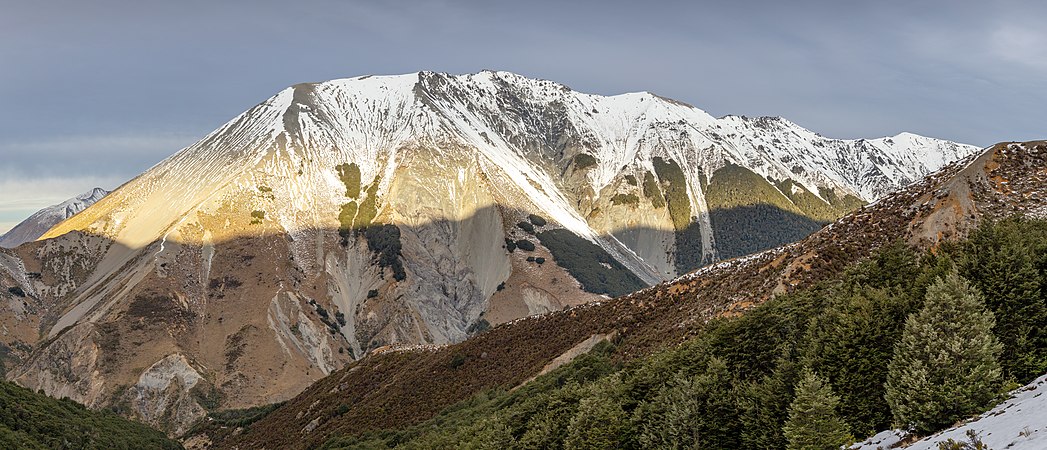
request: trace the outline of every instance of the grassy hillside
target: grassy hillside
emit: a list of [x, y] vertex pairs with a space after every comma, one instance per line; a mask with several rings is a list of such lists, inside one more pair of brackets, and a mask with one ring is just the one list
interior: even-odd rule
[[77, 403], [67, 399], [60, 400], [36, 393], [6, 381], [0, 381], [0, 448], [13, 449], [179, 449], [183, 447], [177, 442], [169, 439], [162, 433], [145, 425], [120, 417], [110, 411], [92, 411]]
[[[583, 357], [514, 391], [486, 391], [416, 426], [327, 439], [324, 448], [651, 448], [674, 444], [687, 448], [786, 448], [787, 440], [783, 432], [795, 394], [794, 388], [806, 369], [820, 375], [841, 400], [836, 412], [852, 436], [867, 436], [892, 425], [892, 412], [884, 397], [884, 385], [893, 350], [907, 318], [920, 309], [929, 285], [953, 269], [986, 295], [986, 305], [996, 318], [995, 335], [1007, 347], [999, 357], [1007, 383], [996, 386], [1000, 393], [1047, 371], [1047, 339], [1038, 332], [1047, 326], [1047, 221], [1012, 220], [981, 226], [968, 241], [943, 246], [937, 253], [919, 253], [899, 243], [879, 251], [871, 260], [850, 267], [842, 276], [770, 301], [739, 317], [714, 319], [697, 336], [678, 347], [623, 364], [614, 342], [605, 342]], [[997, 269], [1007, 266], [1022, 274], [1022, 283], [1015, 284], [1011, 273]]]

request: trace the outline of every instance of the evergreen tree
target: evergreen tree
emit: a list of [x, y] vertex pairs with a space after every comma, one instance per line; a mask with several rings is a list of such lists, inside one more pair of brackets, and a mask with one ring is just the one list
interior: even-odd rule
[[900, 338], [905, 319], [914, 309], [907, 296], [895, 293], [895, 289], [887, 290], [856, 286], [853, 294], [843, 293], [832, 295], [829, 309], [815, 319], [810, 331], [804, 359], [807, 365], [828, 379], [841, 398], [840, 415], [852, 426], [851, 433], [861, 436], [871, 435], [891, 424], [890, 408], [884, 398], [884, 385], [895, 342]]
[[674, 449], [697, 448], [737, 448], [739, 444], [738, 415], [735, 396], [732, 386], [732, 379], [724, 362], [713, 356], [703, 372], [689, 377], [680, 372], [657, 392], [654, 398], [637, 409], [637, 418], [640, 423], [639, 443], [646, 448], [667, 448]]
[[789, 408], [789, 418], [783, 430], [788, 443], [787, 450], [837, 450], [854, 439], [848, 432], [848, 426], [837, 414], [839, 399], [824, 380], [808, 370], [804, 374], [796, 387], [796, 396]]
[[742, 430], [742, 444], [739, 448], [766, 449], [778, 449], [785, 448], [787, 443], [782, 430], [787, 419], [789, 405], [794, 396], [794, 388], [801, 374], [798, 364], [784, 354], [780, 359], [774, 372], [758, 382], [751, 382], [744, 384], [739, 393], [740, 415], [739, 420]]
[[628, 418], [620, 402], [620, 398], [622, 386], [618, 375], [613, 375], [595, 383], [593, 391], [579, 402], [577, 412], [571, 420], [567, 430], [567, 437], [564, 443], [565, 449], [581, 449], [592, 450], [620, 448], [628, 430]]
[[954, 271], [950, 271], [944, 278], [940, 278], [928, 288], [923, 308], [908, 318], [888, 369], [885, 396], [897, 425], [920, 434], [926, 434], [945, 427], [959, 419], [981, 411], [991, 403], [1000, 389], [1001, 369], [997, 359], [1002, 347], [991, 331], [994, 324], [993, 314], [986, 309], [981, 294]]
[[1047, 278], [1047, 228], [1044, 223], [1015, 218], [996, 222], [987, 222], [980, 226], [961, 247], [962, 253], [956, 260], [962, 276], [986, 293], [991, 293], [984, 301], [996, 318], [994, 333], [1004, 345], [1000, 360], [1005, 376], [1024, 384], [1047, 370], [1047, 286], [1044, 282]]

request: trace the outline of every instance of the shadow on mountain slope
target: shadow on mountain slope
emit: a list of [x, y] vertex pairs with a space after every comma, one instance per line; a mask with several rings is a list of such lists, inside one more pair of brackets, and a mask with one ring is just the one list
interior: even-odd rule
[[778, 293], [804, 288], [832, 276], [884, 246], [900, 240], [927, 248], [963, 236], [984, 217], [1000, 217], [1018, 213], [1047, 218], [1047, 142], [1033, 142], [1022, 145], [998, 144], [976, 158], [955, 163], [928, 178], [828, 225], [803, 241], [760, 254], [716, 264], [676, 280], [616, 299], [522, 320], [495, 328], [456, 345], [424, 350], [388, 352], [365, 358], [317, 383], [239, 434], [218, 442], [217, 448], [267, 446], [299, 448], [318, 445], [328, 436], [401, 426], [422, 421], [444, 408], [484, 389], [512, 388], [537, 373], [551, 360], [591, 336], [613, 334], [621, 358], [631, 359], [680, 342], [697, 333], [709, 318], [739, 314]]

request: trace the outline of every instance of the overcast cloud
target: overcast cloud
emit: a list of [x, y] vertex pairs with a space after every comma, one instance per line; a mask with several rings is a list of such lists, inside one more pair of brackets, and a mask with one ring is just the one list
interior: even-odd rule
[[984, 146], [1000, 141], [1043, 138], [1047, 107], [1047, 7], [1044, 2], [942, 1], [813, 2], [461, 1], [403, 2], [287, 1], [1, 1], [0, 10], [0, 233], [35, 210], [95, 187], [114, 188], [253, 105], [291, 84], [367, 74], [390, 74], [429, 70], [462, 73], [494, 68], [559, 81], [581, 91], [608, 94], [646, 90], [690, 103], [713, 114], [780, 115], [828, 137], [877, 137], [907, 131]]

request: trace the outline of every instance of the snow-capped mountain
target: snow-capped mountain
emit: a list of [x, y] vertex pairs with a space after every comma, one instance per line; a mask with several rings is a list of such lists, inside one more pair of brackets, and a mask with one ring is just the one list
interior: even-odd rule
[[[201, 415], [207, 402], [186, 392], [216, 393], [222, 407], [245, 407], [289, 398], [316, 379], [371, 350], [388, 345], [456, 342], [490, 325], [625, 293], [707, 264], [802, 238], [837, 217], [977, 149], [970, 146], [906, 134], [873, 140], [830, 140], [779, 118], [712, 117], [700, 109], [648, 93], [601, 96], [576, 92], [560, 84], [502, 72], [457, 75], [424, 72], [397, 76], [369, 76], [297, 85], [276, 94], [127, 183], [76, 216], [50, 229], [41, 241], [0, 256], [0, 265], [37, 300], [17, 313], [39, 318], [39, 331], [49, 339], [10, 374], [22, 384], [93, 405], [125, 400], [145, 422], [174, 415], [174, 430]], [[26, 333], [21, 345], [30, 346], [39, 334]]]
[[109, 193], [107, 190], [98, 187], [58, 204], [41, 209], [11, 229], [0, 237], [0, 247], [12, 248], [26, 242], [32, 241], [40, 237], [49, 229], [60, 222], [80, 212], [93, 204]]

